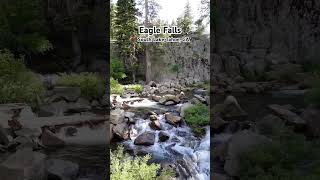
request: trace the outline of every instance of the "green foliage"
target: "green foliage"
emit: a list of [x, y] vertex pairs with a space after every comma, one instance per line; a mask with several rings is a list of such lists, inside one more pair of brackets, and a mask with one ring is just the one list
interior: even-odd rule
[[113, 57], [111, 59], [110, 67], [111, 65], [110, 70], [110, 74], [112, 78], [113, 76], [113, 78], [118, 80], [123, 79], [127, 77], [125, 73], [125, 67], [123, 63], [119, 58]]
[[39, 76], [33, 73], [26, 68], [23, 62], [23, 57], [15, 58], [13, 54], [6, 50], [0, 52], [0, 103], [28, 103], [33, 106], [37, 105], [38, 101], [43, 93], [44, 89], [42, 82]]
[[183, 15], [177, 19], [177, 23], [178, 27], [181, 27], [182, 29], [182, 34], [185, 35], [190, 33], [191, 32], [192, 20], [191, 10], [191, 6], [189, 1], [186, 2], [188, 3], [186, 3]]
[[210, 121], [209, 112], [209, 107], [201, 103], [199, 103], [194, 106], [190, 107], [185, 110], [185, 120], [188, 125], [192, 128], [195, 134], [199, 135], [203, 135], [204, 131], [202, 127], [208, 125], [209, 125]]
[[123, 85], [121, 85], [118, 81], [111, 77], [110, 80], [110, 90], [111, 94], [122, 94], [124, 92], [124, 88]]
[[129, 156], [129, 155], [125, 153], [123, 147], [119, 146], [117, 150], [111, 152], [111, 175], [110, 179], [113, 180], [129, 180], [127, 179], [134, 180], [152, 180], [156, 179], [157, 175], [157, 171], [159, 171], [160, 167], [160, 165], [152, 163], [148, 163], [148, 162], [151, 158], [149, 154], [143, 157], [135, 157], [133, 158]]
[[127, 85], [127, 89], [132, 90], [133, 90], [137, 93], [142, 93], [143, 89], [143, 86], [139, 84], [134, 84], [130, 85]]
[[9, 49], [13, 52], [21, 53], [26, 54], [36, 54], [45, 52], [52, 49], [52, 44], [48, 40], [45, 35], [46, 30], [45, 27], [45, 20], [42, 7], [43, 7], [42, 0], [21, 0], [17, 1], [1, 1], [0, 4], [0, 49]]
[[316, 179], [320, 179], [320, 158], [317, 152], [318, 152], [320, 147], [318, 143], [307, 141], [304, 136], [295, 134], [291, 131], [285, 128], [281, 133], [274, 137], [272, 143], [261, 146], [261, 145], [254, 148], [250, 151], [242, 155], [240, 162], [240, 180], [293, 180]]
[[72, 73], [71, 74], [63, 73], [59, 74], [59, 78], [57, 82], [58, 85], [65, 86], [80, 87], [82, 96], [90, 100], [91, 99], [96, 99], [102, 96], [105, 92], [105, 80], [101, 77], [98, 75], [94, 73], [88, 73], [87, 72], [78, 74]]

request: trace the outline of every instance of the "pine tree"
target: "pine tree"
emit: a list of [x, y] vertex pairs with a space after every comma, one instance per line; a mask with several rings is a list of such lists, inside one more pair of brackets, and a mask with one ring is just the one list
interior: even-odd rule
[[114, 33], [116, 41], [117, 46], [119, 50], [119, 54], [121, 59], [123, 60], [126, 66], [127, 70], [131, 71], [133, 81], [135, 81], [135, 73], [137, 65], [137, 58], [135, 57], [135, 53], [137, 45], [137, 42], [133, 39], [138, 36], [137, 35], [137, 21], [136, 16], [137, 10], [135, 6], [136, 5], [134, 0], [118, 0], [116, 5], [115, 28], [116, 29]]
[[190, 34], [192, 26], [192, 21], [191, 6], [189, 0], [188, 0], [185, 6], [183, 15], [177, 19], [177, 23], [180, 28], [182, 28], [182, 34], [187, 35], [185, 34]]

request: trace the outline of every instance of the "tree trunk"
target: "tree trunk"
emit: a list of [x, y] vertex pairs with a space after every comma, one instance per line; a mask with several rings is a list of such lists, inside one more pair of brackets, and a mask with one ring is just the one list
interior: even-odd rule
[[[72, 50], [73, 56], [72, 69], [75, 70], [76, 70], [77, 66], [80, 65], [81, 61], [81, 47], [79, 39], [77, 33], [74, 29], [74, 27], [72, 27], [71, 32], [71, 36]], [[71, 4], [70, 0], [67, 0], [66, 3], [67, 9], [67, 13], [71, 21], [73, 21], [71, 18], [73, 17], [72, 15], [72, 11]], [[73, 22], [71, 22], [72, 26], [74, 26]]]
[[[146, 83], [149, 83], [151, 80], [151, 65], [149, 49], [148, 42], [146, 42], [145, 47], [145, 75]], [[148, 0], [145, 0], [145, 25], [147, 28], [149, 24], [148, 23], [148, 16], [149, 12], [148, 5]]]

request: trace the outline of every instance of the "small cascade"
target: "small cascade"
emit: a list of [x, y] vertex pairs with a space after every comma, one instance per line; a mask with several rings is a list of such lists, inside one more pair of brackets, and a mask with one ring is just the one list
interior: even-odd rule
[[[161, 130], [154, 130], [149, 126], [150, 120], [143, 117], [136, 117], [136, 123], [130, 126], [130, 139], [126, 141], [122, 142], [126, 149], [136, 155], [151, 154], [153, 162], [170, 164], [179, 173], [179, 179], [196, 180], [210, 180], [210, 128], [206, 126], [206, 135], [201, 138], [195, 137], [191, 130], [187, 125], [183, 124], [180, 126], [176, 127], [167, 123], [164, 116], [164, 113], [158, 113], [158, 119], [161, 125]], [[157, 110], [163, 110], [170, 111], [174, 113], [181, 104], [170, 106], [165, 106], [161, 105], [156, 102], [144, 99], [140, 101], [136, 101], [130, 105], [130, 111], [135, 113], [140, 111], [140, 108], [151, 108]], [[134, 142], [137, 137], [146, 132], [151, 132], [155, 134], [155, 141], [154, 145], [148, 146], [135, 145]], [[163, 132], [171, 136], [164, 143], [159, 140], [159, 132]], [[119, 101], [133, 101], [133, 98], [129, 99], [123, 99]]]

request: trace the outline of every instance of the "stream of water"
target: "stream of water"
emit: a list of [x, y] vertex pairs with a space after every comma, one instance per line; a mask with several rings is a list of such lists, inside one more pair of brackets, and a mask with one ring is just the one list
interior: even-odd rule
[[[134, 103], [130, 105], [131, 107], [128, 111], [132, 112], [138, 115], [136, 123], [130, 127], [130, 140], [123, 142], [126, 149], [136, 155], [143, 154], [151, 154], [153, 162], [168, 164], [175, 168], [179, 175], [179, 179], [188, 180], [210, 180], [210, 128], [206, 126], [206, 135], [201, 138], [195, 137], [190, 128], [185, 123], [178, 127], [175, 127], [167, 123], [164, 117], [165, 112], [177, 113], [177, 108], [183, 104], [171, 106], [163, 106], [153, 101], [145, 99], [143, 101]], [[148, 118], [144, 119], [143, 115], [147, 110], [152, 110], [158, 113], [158, 118], [160, 122], [162, 130], [171, 137], [166, 142], [160, 142], [158, 135], [160, 131], [159, 130], [153, 130], [149, 125], [150, 120]], [[156, 135], [155, 144], [151, 146], [146, 146], [134, 145], [134, 139], [144, 132], [154, 132]]]

